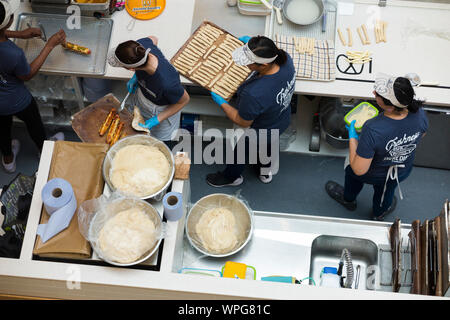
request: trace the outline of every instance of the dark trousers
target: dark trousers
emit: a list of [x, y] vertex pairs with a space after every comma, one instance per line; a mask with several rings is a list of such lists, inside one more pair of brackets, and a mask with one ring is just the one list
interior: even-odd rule
[[5, 156], [12, 156], [11, 143], [12, 138], [11, 134], [13, 121], [13, 116], [15, 116], [24, 122], [26, 126], [28, 132], [33, 141], [40, 151], [42, 150], [43, 144], [46, 137], [44, 126], [35, 100], [33, 98], [29, 106], [23, 110], [17, 113], [10, 115], [0, 115], [0, 149], [4, 157]]
[[[228, 179], [233, 180], [239, 178], [245, 169], [246, 164], [252, 164], [258, 176], [261, 174], [261, 168], [268, 168], [271, 166], [271, 162], [267, 163], [262, 163], [261, 159], [259, 155], [260, 151], [269, 158], [271, 157], [271, 137], [269, 133], [267, 136], [267, 143], [260, 143], [259, 134], [258, 133], [258, 138], [256, 141], [253, 139], [249, 140], [248, 136], [241, 137], [236, 146], [234, 150], [234, 164], [228, 164], [223, 172], [223, 173]], [[240, 154], [241, 151], [238, 145], [244, 143], [244, 150], [243, 154]]]
[[[355, 200], [363, 188], [364, 184], [369, 184], [373, 186], [374, 192], [372, 204], [373, 214], [374, 216], [378, 216], [385, 212], [391, 205], [393, 201], [395, 191], [397, 187], [397, 181], [395, 180], [389, 179], [386, 185], [386, 189], [384, 196], [383, 203], [381, 203], [386, 177], [373, 177], [365, 175], [357, 176], [352, 170], [349, 164], [346, 169], [344, 192], [344, 200], [351, 202]], [[412, 167], [405, 170], [399, 169], [398, 176], [400, 182], [406, 179], [409, 175], [411, 173]]]

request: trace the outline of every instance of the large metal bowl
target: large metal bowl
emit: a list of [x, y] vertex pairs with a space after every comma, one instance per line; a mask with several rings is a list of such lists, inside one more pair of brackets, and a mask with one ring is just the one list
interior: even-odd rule
[[104, 159], [102, 169], [103, 177], [108, 186], [112, 191], [116, 190], [110, 179], [110, 173], [111, 169], [112, 161], [116, 153], [121, 149], [126, 146], [131, 145], [142, 145], [157, 146], [160, 150], [167, 158], [169, 162], [170, 168], [170, 173], [169, 178], [165, 185], [159, 190], [157, 192], [139, 197], [139, 198], [144, 200], [149, 199], [153, 199], [157, 201], [161, 201], [166, 193], [173, 179], [175, 171], [174, 160], [173, 154], [169, 148], [161, 141], [155, 138], [148, 135], [133, 135], [121, 139], [112, 146], [108, 151]]
[[[188, 241], [196, 250], [205, 255], [213, 257], [224, 257], [232, 255], [244, 248], [250, 240], [252, 236], [254, 225], [253, 215], [247, 205], [239, 199], [237, 197], [225, 194], [218, 194], [209, 195], [202, 198], [193, 205], [186, 218], [185, 229]], [[202, 246], [201, 242], [195, 230], [197, 224], [203, 213], [210, 209], [217, 208], [220, 207], [224, 207], [228, 209], [233, 213], [236, 220], [236, 234], [238, 238], [238, 244], [231, 250], [229, 252], [218, 254], [210, 252]]]
[[315, 2], [319, 9], [319, 15], [315, 17], [311, 17], [313, 18], [310, 23], [305, 24], [298, 21], [295, 18], [288, 8], [289, 4], [294, 1], [299, 1], [297, 0], [285, 0], [283, 6], [283, 13], [284, 17], [288, 19], [291, 22], [298, 25], [304, 26], [313, 24], [320, 20], [324, 13], [324, 5], [322, 0], [311, 0], [309, 1]]
[[[95, 214], [89, 226], [89, 237], [92, 248], [101, 259], [110, 264], [118, 266], [130, 266], [138, 264], [150, 258], [158, 249], [162, 241], [161, 236], [162, 220], [157, 210], [149, 203], [143, 200], [135, 198], [120, 198], [113, 201], [100, 211]], [[98, 239], [99, 233], [107, 220], [111, 218], [119, 212], [127, 210], [133, 208], [139, 208], [148, 215], [153, 222], [157, 231], [156, 243], [144, 254], [137, 260], [130, 263], [121, 263], [109, 260], [103, 255], [101, 250], [98, 245], [96, 239]]]

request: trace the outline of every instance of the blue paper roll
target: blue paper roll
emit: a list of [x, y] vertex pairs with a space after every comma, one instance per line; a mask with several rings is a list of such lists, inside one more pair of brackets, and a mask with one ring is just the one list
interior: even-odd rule
[[38, 226], [37, 233], [41, 238], [44, 243], [51, 238], [68, 227], [77, 207], [77, 202], [71, 184], [65, 180], [60, 178], [55, 178], [47, 182], [47, 183], [42, 190], [41, 197], [47, 212], [51, 216], [46, 224], [41, 224]]
[[177, 192], [170, 192], [165, 195], [163, 199], [164, 215], [168, 221], [175, 221], [179, 220], [182, 216], [183, 215], [182, 194]]

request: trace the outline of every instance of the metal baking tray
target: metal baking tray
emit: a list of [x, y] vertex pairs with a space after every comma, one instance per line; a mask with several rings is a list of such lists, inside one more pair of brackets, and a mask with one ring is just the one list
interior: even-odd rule
[[[43, 26], [48, 38], [61, 29], [65, 31], [67, 41], [81, 45], [90, 48], [92, 53], [88, 56], [77, 54], [66, 50], [61, 46], [56, 47], [47, 58], [40, 71], [45, 72], [51, 72], [78, 75], [105, 75], [107, 55], [113, 23], [111, 19], [106, 18], [102, 19], [82, 16], [80, 18], [81, 24], [79, 29], [69, 29], [67, 25], [69, 16], [65, 15], [28, 13], [23, 13], [18, 16], [18, 20], [16, 30], [23, 30], [28, 28], [28, 24], [33, 27], [37, 27], [39, 23]], [[33, 38], [31, 39], [15, 39], [15, 43], [24, 50], [28, 62], [31, 63], [39, 54], [46, 43], [39, 38]]]
[[282, 14], [283, 22], [281, 25], [277, 24], [275, 11], [272, 11], [270, 18], [269, 32], [270, 38], [274, 39], [274, 34], [280, 34], [288, 36], [297, 36], [313, 38], [317, 40], [331, 40], [335, 42], [337, 19], [337, 4], [332, 0], [328, 0], [324, 5], [326, 12], [326, 27], [325, 32], [322, 32], [322, 18], [315, 23], [305, 26], [298, 25], [291, 22]]

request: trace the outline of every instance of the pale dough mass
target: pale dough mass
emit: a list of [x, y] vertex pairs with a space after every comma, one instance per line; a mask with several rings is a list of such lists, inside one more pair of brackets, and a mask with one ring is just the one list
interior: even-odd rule
[[156, 240], [155, 225], [148, 215], [138, 208], [132, 208], [118, 213], [107, 221], [99, 233], [98, 244], [102, 254], [106, 259], [120, 263], [130, 263], [136, 261], [152, 248]]
[[170, 172], [170, 163], [164, 154], [156, 146], [138, 145], [129, 145], [119, 150], [113, 158], [110, 175], [111, 181], [114, 187], [125, 193], [140, 197], [152, 194], [159, 191], [165, 185], [169, 178]]
[[376, 113], [370, 106], [364, 105], [357, 113], [351, 114], [348, 118], [348, 119], [350, 123], [354, 120], [356, 120], [355, 127], [356, 128], [362, 127], [366, 121], [372, 118], [373, 118]]
[[236, 225], [235, 217], [231, 211], [223, 207], [206, 210], [203, 214], [196, 225], [196, 232], [198, 235], [204, 248], [208, 250], [209, 252], [217, 254], [227, 253], [234, 249], [238, 242], [235, 229]]

